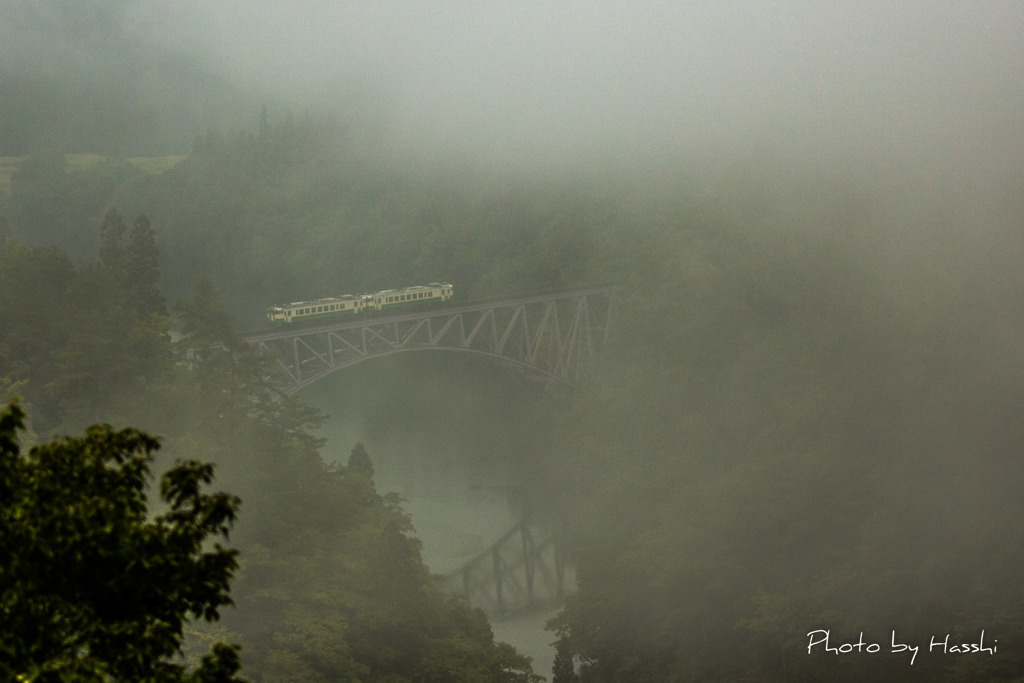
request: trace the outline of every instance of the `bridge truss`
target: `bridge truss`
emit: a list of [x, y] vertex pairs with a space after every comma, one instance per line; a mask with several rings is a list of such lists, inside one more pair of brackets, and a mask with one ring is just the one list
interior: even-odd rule
[[564, 599], [567, 584], [571, 584], [571, 569], [566, 563], [553, 537], [523, 520], [507, 532], [489, 548], [445, 576], [447, 593], [464, 597], [470, 606], [480, 608], [490, 615], [499, 617], [541, 605], [558, 605]]
[[268, 333], [247, 335], [246, 341], [274, 359], [275, 374], [269, 380], [285, 393], [293, 393], [334, 372], [369, 359], [410, 351], [453, 351], [472, 354], [510, 364], [535, 377], [572, 388], [584, 377], [589, 363], [604, 346], [616, 308], [620, 287], [603, 287], [569, 292], [480, 302], [461, 306], [425, 309], [381, 317], [363, 313], [335, 324], [313, 328], [291, 328]]

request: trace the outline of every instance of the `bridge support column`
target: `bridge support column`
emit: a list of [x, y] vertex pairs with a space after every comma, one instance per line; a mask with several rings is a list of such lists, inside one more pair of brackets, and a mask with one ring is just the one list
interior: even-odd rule
[[503, 570], [499, 546], [495, 546], [492, 550], [492, 556], [494, 572], [494, 576], [497, 608], [504, 609], [503, 592]]
[[526, 582], [527, 599], [528, 605], [534, 604], [534, 588], [535, 552], [533, 540], [527, 525], [524, 520], [520, 527], [522, 546], [524, 570]]

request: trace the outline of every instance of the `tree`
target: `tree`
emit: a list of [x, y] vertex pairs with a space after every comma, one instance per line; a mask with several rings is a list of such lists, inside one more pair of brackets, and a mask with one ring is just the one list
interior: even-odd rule
[[347, 466], [349, 470], [360, 473], [368, 479], [372, 480], [374, 476], [374, 470], [371, 459], [366, 451], [364, 445], [358, 441], [351, 451]]
[[557, 641], [556, 648], [556, 653], [553, 665], [552, 673], [553, 673], [552, 683], [573, 683], [578, 680], [575, 671], [572, 656], [569, 650], [569, 643], [567, 637], [563, 636]]
[[181, 652], [183, 626], [188, 618], [219, 619], [219, 608], [233, 603], [227, 589], [237, 566], [237, 552], [211, 540], [229, 535], [240, 501], [227, 493], [204, 494], [199, 489], [212, 480], [212, 465], [189, 461], [177, 465], [160, 478], [160, 495], [168, 510], [157, 516], [149, 514], [146, 492], [152, 454], [160, 446], [154, 438], [133, 428], [116, 431], [104, 424], [89, 427], [84, 438], [68, 437], [21, 452], [18, 433], [24, 429], [24, 413], [16, 402], [0, 413], [0, 678], [31, 681], [94, 680], [238, 682], [239, 648], [216, 642], [193, 673], [171, 660]]
[[11, 177], [10, 188], [10, 206], [12, 210], [10, 218], [17, 227], [20, 235], [30, 235], [40, 243], [62, 243], [67, 239], [69, 223], [68, 197], [70, 188], [70, 181], [65, 169], [65, 156], [58, 148], [39, 151], [20, 162]]
[[230, 316], [211, 279], [203, 273], [195, 279], [192, 297], [188, 300], [178, 302], [174, 307], [174, 312], [181, 321], [181, 327], [188, 347], [199, 350], [200, 354], [209, 351], [208, 347], [222, 345], [231, 351], [238, 351], [245, 347], [244, 341], [234, 330]]
[[107, 212], [101, 225], [101, 239], [99, 257], [101, 263], [120, 275], [124, 266], [125, 258], [125, 249], [121, 241], [127, 231], [127, 227], [116, 209], [111, 208]]
[[130, 305], [142, 320], [151, 315], [167, 316], [166, 302], [156, 285], [160, 277], [159, 264], [159, 254], [155, 240], [155, 233], [146, 214], [140, 214], [135, 221], [129, 236], [129, 243], [126, 249], [126, 259], [124, 277]]

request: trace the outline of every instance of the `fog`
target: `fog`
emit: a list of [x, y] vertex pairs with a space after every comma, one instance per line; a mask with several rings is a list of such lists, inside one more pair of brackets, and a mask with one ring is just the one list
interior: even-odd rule
[[[319, 457], [342, 464], [356, 440], [369, 447], [380, 489], [402, 492], [432, 570], [447, 571], [480, 552], [528, 509], [571, 526], [582, 557], [580, 612], [569, 614], [579, 658], [616, 649], [600, 639], [635, 618], [639, 645], [618, 661], [651, 661], [646, 645], [671, 653], [746, 628], [761, 629], [753, 651], [800, 653], [794, 642], [830, 610], [881, 619], [915, 613], [917, 628], [945, 627], [896, 604], [932, 587], [950, 614], [976, 604], [952, 602], [954, 581], [994, 548], [1016, 548], [1020, 392], [1024, 241], [1024, 2], [907, 2], [328, 2], [98, 0], [54, 2], [0, 2], [0, 75], [14, 96], [2, 94], [0, 119], [0, 157], [20, 157], [46, 150], [117, 157], [192, 156], [148, 176], [123, 165], [74, 194], [58, 157], [48, 157], [0, 190], [14, 237], [91, 250], [107, 203], [152, 217], [160, 243], [165, 294], [181, 295], [199, 272], [212, 275], [236, 320], [255, 326], [270, 303], [451, 278], [466, 300], [617, 278], [631, 285], [626, 312], [595, 386], [560, 404], [499, 369], [466, 367], [458, 360], [365, 364], [306, 391], [302, 398], [332, 414]], [[62, 385], [89, 404], [88, 367], [61, 385], [65, 364], [38, 381], [0, 353], [0, 379], [29, 380], [44, 427], [77, 425]], [[255, 498], [288, 467], [268, 451], [250, 473], [232, 445], [217, 451]], [[984, 606], [1018, 564], [1009, 550], [977, 589]], [[534, 617], [524, 641], [549, 667], [551, 639]], [[710, 647], [690, 660], [671, 660], [677, 674], [731, 659]], [[918, 585], [872, 583], [875, 575], [914, 577], [919, 556], [932, 563]], [[1014, 615], [985, 622], [1011, 636], [1024, 598], [1007, 588]], [[183, 427], [182, 452], [221, 432], [214, 420], [200, 438]], [[170, 425], [159, 404], [118, 408]], [[708, 582], [683, 554], [699, 555], [723, 580]], [[39, 211], [73, 197], [84, 216]], [[188, 391], [151, 380], [169, 403]], [[126, 396], [146, 382], [124, 369]], [[645, 630], [644, 601], [663, 620]], [[957, 625], [990, 618], [982, 605]], [[0, 352], [20, 348], [0, 331]], [[253, 449], [270, 447], [243, 428]]]
[[[717, 158], [769, 154], [785, 162], [803, 159], [897, 166], [903, 172], [976, 154], [980, 148], [988, 158], [1020, 144], [1024, 99], [1018, 81], [1024, 61], [1024, 9], [1017, 2], [955, 3], [688, 2], [628, 4], [611, 2], [538, 4], [484, 2], [404, 3], [155, 2], [83, 3], [106, 8], [102, 20], [51, 19], [61, 4], [14, 1], [2, 8], [5, 61], [17, 52], [66, 57], [84, 35], [121, 31], [128, 39], [199, 63], [208, 73], [258, 93], [282, 107], [332, 109], [346, 116], [354, 112], [383, 126], [390, 142], [405, 153], [434, 162], [444, 158], [469, 159], [495, 169], [581, 171], [600, 161], [628, 168], [642, 162], [713, 152]], [[66, 36], [54, 41], [54, 23]]]

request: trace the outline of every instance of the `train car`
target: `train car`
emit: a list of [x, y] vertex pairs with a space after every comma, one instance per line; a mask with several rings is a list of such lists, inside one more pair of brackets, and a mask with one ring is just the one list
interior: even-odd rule
[[279, 306], [272, 306], [267, 309], [267, 316], [270, 321], [276, 323], [289, 323], [299, 320], [333, 317], [360, 312], [365, 306], [365, 300], [363, 296], [343, 295], [342, 296], [303, 302], [294, 302], [290, 304]]
[[453, 293], [453, 286], [448, 283], [434, 283], [425, 286], [419, 285], [393, 290], [385, 290], [366, 296], [366, 309], [379, 311], [387, 309], [411, 306], [431, 302], [444, 302], [449, 300]]
[[421, 285], [360, 295], [344, 295], [336, 297], [269, 307], [266, 312], [268, 320], [274, 323], [289, 323], [300, 321], [335, 317], [369, 311], [380, 311], [393, 308], [448, 301], [453, 296], [453, 286], [449, 283], [433, 283], [429, 285]]

